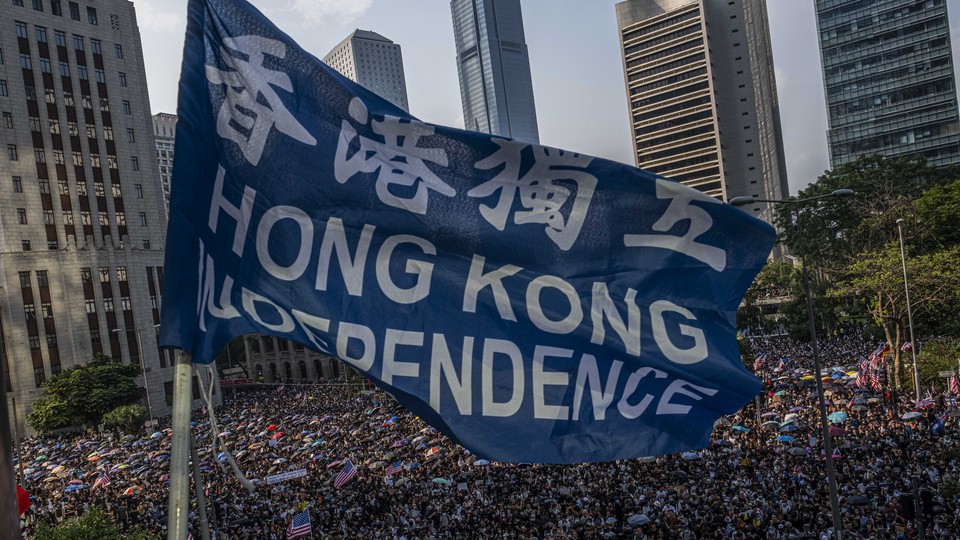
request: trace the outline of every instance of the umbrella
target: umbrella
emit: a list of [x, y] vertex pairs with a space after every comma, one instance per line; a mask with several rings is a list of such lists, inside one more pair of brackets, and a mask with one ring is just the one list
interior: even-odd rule
[[715, 444], [718, 446], [725, 447], [729, 447], [733, 445], [730, 441], [721, 439], [722, 440], [717, 440], [713, 441], [713, 444]]
[[794, 424], [789, 424], [780, 428], [781, 433], [782, 432], [791, 432], [799, 430], [800, 428]]
[[777, 413], [772, 411], [768, 411], [770, 412], [766, 412], [761, 415], [762, 418], [775, 417], [777, 416]]
[[788, 450], [788, 454], [795, 455], [807, 455], [807, 450], [803, 448], [799, 447], [793, 447]]
[[848, 504], [861, 506], [870, 504], [870, 499], [862, 495], [852, 495], [847, 498]]
[[162, 437], [164, 435], [160, 432], [154, 432], [154, 433], [150, 435], [150, 439], [157, 439]]
[[827, 418], [830, 422], [839, 424], [847, 420], [848, 414], [844, 412], [839, 411], [831, 413]]
[[715, 422], [714, 426], [717, 427], [726, 427], [731, 425], [731, 421], [727, 418], [721, 417]]
[[778, 428], [779, 427], [779, 423], [775, 421], [767, 421], [762, 424], [762, 428], [765, 429], [770, 430], [774, 430]]
[[700, 459], [701, 455], [695, 452], [687, 452], [680, 455], [683, 460], [693, 461], [691, 460], [696, 460]]
[[750, 429], [745, 427], [741, 425], [735, 425], [730, 428], [730, 429], [743, 432], [745, 433], [749, 433]]
[[142, 492], [142, 486], [135, 485], [130, 487], [123, 491], [122, 496], [131, 496], [139, 494]]
[[912, 420], [921, 417], [922, 415], [921, 413], [914, 411], [910, 411], [912, 412], [905, 413], [902, 417], [903, 420]]
[[829, 435], [835, 437], [845, 436], [845, 431], [844, 429], [840, 427], [835, 427], [833, 426], [829, 428]]
[[473, 464], [476, 466], [482, 466], [487, 465], [491, 462], [485, 459], [478, 459], [480, 460], [476, 460]]
[[776, 392], [775, 391], [774, 396], [781, 396], [785, 395], [786, 391], [784, 390], [780, 390]]
[[433, 477], [432, 482], [443, 485], [447, 485], [451, 484], [451, 481], [447, 479], [437, 477], [439, 478], [434, 478]]
[[778, 436], [775, 440], [779, 442], [792, 442], [796, 440], [796, 439], [790, 436], [782, 435]]
[[631, 525], [643, 525], [651, 522], [650, 518], [644, 514], [634, 514], [627, 518], [627, 523]]

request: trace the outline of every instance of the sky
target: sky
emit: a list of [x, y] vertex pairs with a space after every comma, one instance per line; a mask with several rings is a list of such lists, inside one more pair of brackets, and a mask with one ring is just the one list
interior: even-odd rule
[[[541, 144], [633, 164], [628, 110], [614, 5], [619, 0], [522, 0], [524, 26], [530, 59]], [[378, 32], [401, 46], [411, 114], [426, 122], [463, 128], [463, 121], [449, 0], [250, 0], [262, 12], [306, 50], [321, 58], [356, 28]], [[789, 183], [794, 194], [829, 169], [826, 139], [827, 124], [813, 0], [767, 0]], [[175, 112], [187, 0], [134, 0], [142, 39], [152, 112]], [[957, 80], [960, 80], [960, 0], [947, 0]]]

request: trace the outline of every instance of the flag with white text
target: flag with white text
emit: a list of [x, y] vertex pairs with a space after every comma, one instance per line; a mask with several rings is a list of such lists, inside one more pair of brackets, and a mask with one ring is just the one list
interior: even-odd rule
[[279, 336], [339, 358], [387, 390], [416, 415], [481, 456], [504, 461], [554, 463], [601, 461], [705, 448], [714, 420], [737, 410], [760, 390], [761, 382], [744, 368], [735, 338], [735, 313], [744, 293], [771, 251], [775, 235], [772, 226], [698, 191], [637, 168], [581, 154], [422, 122], [327, 67], [292, 41], [245, 0], [190, 0], [178, 109], [177, 145], [167, 241], [161, 345], [188, 350], [196, 363], [209, 363], [232, 337], [249, 333]]

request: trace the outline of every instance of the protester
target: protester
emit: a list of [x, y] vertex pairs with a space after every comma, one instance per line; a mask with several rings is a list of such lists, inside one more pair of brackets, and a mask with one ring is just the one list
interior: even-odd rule
[[[212, 526], [222, 539], [282, 539], [293, 515], [308, 509], [315, 538], [378, 538], [401, 539], [485, 538], [563, 539], [584, 538], [778, 539], [827, 537], [833, 526], [809, 346], [782, 337], [749, 339], [754, 352], [763, 355], [758, 371], [767, 384], [762, 394], [738, 414], [718, 421], [710, 448], [686, 454], [599, 464], [552, 466], [487, 463], [447, 440], [381, 393], [348, 384], [286, 385], [281, 393], [272, 388], [227, 395], [216, 412], [223, 439], [248, 477], [257, 481], [253, 496], [217, 464], [208, 424], [197, 410], [195, 430]], [[827, 376], [828, 410], [838, 422], [831, 424], [844, 538], [871, 539], [917, 538], [920, 516], [928, 539], [960, 538], [960, 470], [956, 418], [944, 415], [955, 406], [955, 399], [931, 399], [916, 406], [903, 395], [894, 403], [884, 399], [885, 389], [857, 388], [855, 370], [877, 347], [853, 331], [821, 342], [821, 359]], [[24, 522], [27, 534], [41, 521], [57, 523], [101, 505], [125, 528], [141, 527], [153, 534], [166, 533], [168, 429], [146, 438], [102, 434], [28, 440], [23, 447], [27, 487], [35, 501]], [[271, 485], [263, 482], [268, 476], [306, 468], [306, 476]], [[336, 489], [335, 480], [347, 460], [357, 467], [357, 475]], [[916, 513], [910, 493], [915, 480], [926, 503]], [[199, 521], [194, 507], [190, 515], [192, 536], [199, 539]]]

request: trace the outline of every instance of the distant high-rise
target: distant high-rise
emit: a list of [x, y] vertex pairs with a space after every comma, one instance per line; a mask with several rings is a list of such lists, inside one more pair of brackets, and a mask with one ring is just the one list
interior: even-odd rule
[[153, 126], [156, 145], [157, 160], [165, 204], [165, 210], [169, 212], [169, 203], [173, 166], [176, 125], [178, 120], [177, 115], [166, 113], [159, 113], [153, 116]]
[[950, 31], [946, 0], [861, 0], [853, 3], [835, 0], [815, 0], [828, 116], [828, 143], [832, 167], [856, 160], [860, 155], [879, 154], [888, 156], [923, 155], [933, 165], [960, 164], [960, 128], [955, 79], [951, 54]]
[[[778, 200], [788, 195], [778, 104], [765, 0], [712, 1], [708, 0], [627, 0], [616, 5], [636, 160], [637, 165], [726, 201], [739, 195]], [[772, 208], [759, 204], [745, 209], [768, 221], [772, 221]]]
[[405, 111], [409, 110], [401, 51], [401, 46], [375, 32], [357, 29], [337, 45], [323, 58], [323, 62], [350, 79], [356, 82]]
[[528, 51], [524, 36], [520, 0], [451, 0], [451, 6], [457, 54], [457, 63], [463, 108], [465, 128], [533, 143], [539, 143], [539, 137]]
[[0, 64], [0, 186], [0, 355], [7, 369], [6, 398], [16, 397], [15, 414], [21, 427], [48, 379], [101, 353], [144, 368], [153, 414], [159, 416], [169, 412], [164, 390], [172, 388], [173, 369], [158, 350], [155, 326], [160, 320], [166, 222], [160, 179], [154, 163], [155, 151], [141, 44], [134, 4], [126, 0], [39, 2], [6, 2], [0, 12], [0, 46], [5, 60]]

